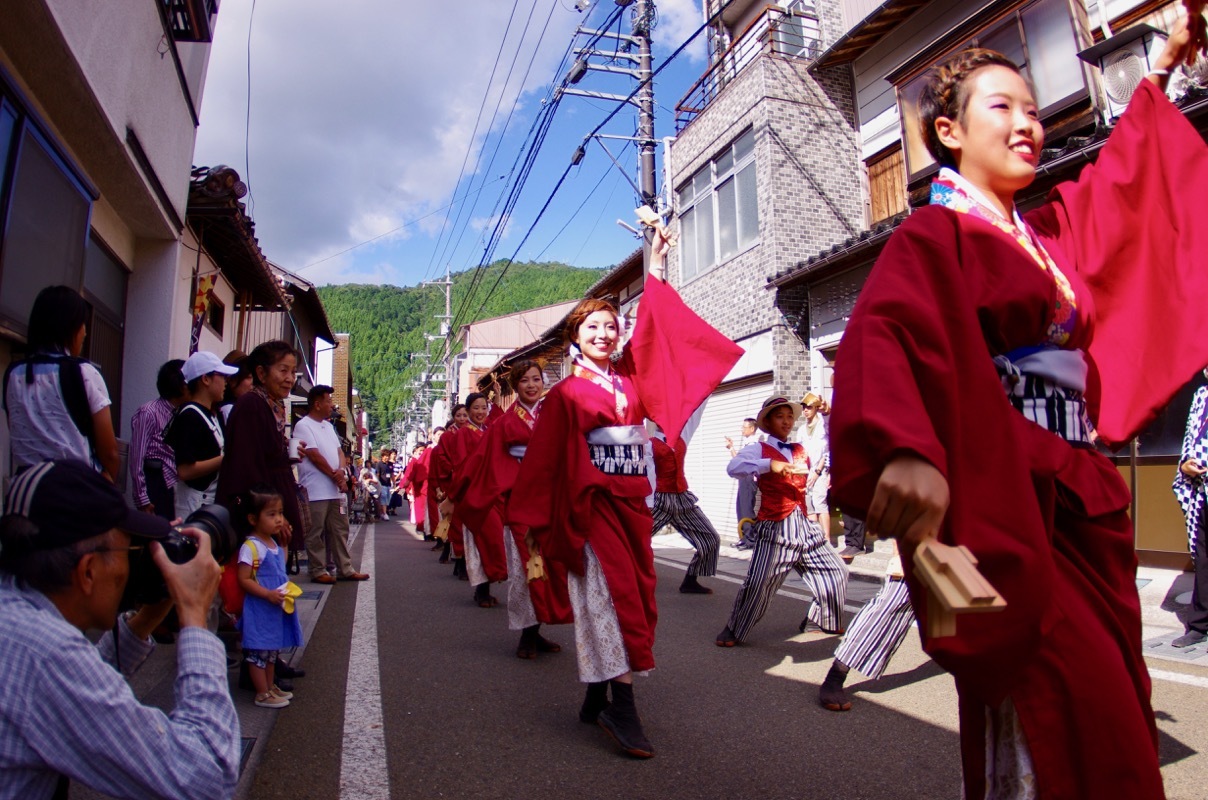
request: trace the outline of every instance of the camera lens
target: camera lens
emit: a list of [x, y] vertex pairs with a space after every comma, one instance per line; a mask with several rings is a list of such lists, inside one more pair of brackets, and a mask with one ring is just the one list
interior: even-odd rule
[[[203, 530], [209, 535], [213, 557], [220, 563], [226, 562], [236, 551], [238, 541], [227, 510], [220, 505], [205, 505], [188, 516], [182, 525], [170, 531], [167, 537], [160, 542], [169, 560], [177, 564], [188, 563], [198, 553], [198, 541], [181, 530], [186, 527], [194, 527]], [[122, 603], [122, 608], [129, 608], [139, 604], [158, 602], [168, 596], [166, 584], [148, 549], [144, 549], [131, 563], [131, 572]]]

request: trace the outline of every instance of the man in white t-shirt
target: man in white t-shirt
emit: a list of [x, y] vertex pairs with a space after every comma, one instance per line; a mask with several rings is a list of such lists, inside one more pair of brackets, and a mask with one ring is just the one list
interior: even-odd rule
[[[299, 481], [308, 491], [311, 521], [306, 540], [311, 581], [330, 585], [338, 580], [366, 580], [371, 576], [353, 569], [348, 545], [349, 525], [345, 501], [348, 488], [347, 460], [340, 446], [339, 437], [329, 420], [333, 409], [332, 386], [315, 385], [308, 394], [308, 414], [296, 423], [293, 435], [305, 443], [304, 458], [298, 466]], [[327, 558], [324, 535], [334, 555], [338, 574], [333, 576], [326, 569]]]

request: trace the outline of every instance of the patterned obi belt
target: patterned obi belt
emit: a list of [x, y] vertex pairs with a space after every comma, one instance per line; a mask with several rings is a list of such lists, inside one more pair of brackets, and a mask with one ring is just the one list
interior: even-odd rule
[[587, 434], [587, 443], [592, 463], [602, 472], [609, 475], [640, 476], [648, 476], [648, 447], [649, 437], [644, 426], [610, 426], [594, 429]]
[[1063, 350], [1052, 348], [1026, 348], [993, 358], [996, 368], [1009, 401], [1025, 418], [1075, 445], [1091, 447], [1093, 427], [1087, 414], [1085, 396], [1087, 366], [1081, 350]]

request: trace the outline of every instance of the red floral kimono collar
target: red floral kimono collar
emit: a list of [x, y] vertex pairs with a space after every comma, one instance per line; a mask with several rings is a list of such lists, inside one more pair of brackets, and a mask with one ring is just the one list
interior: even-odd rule
[[628, 402], [620, 376], [610, 367], [606, 374], [584, 356], [579, 356], [575, 361], [572, 367], [572, 375], [585, 379], [606, 391], [614, 395], [616, 412], [618, 424], [624, 424], [625, 417], [628, 406]]
[[540, 400], [530, 409], [526, 408], [522, 402], [517, 399], [514, 405], [516, 415], [531, 429], [534, 427], [539, 416], [542, 401]]
[[957, 212], [977, 217], [985, 221], [1019, 244], [1038, 266], [1050, 275], [1056, 286], [1054, 316], [1047, 333], [1045, 344], [1058, 347], [1067, 345], [1075, 328], [1076, 320], [1076, 296], [1069, 281], [1016, 209], [1012, 208], [1012, 220], [1008, 221], [994, 208], [980, 191], [953, 169], [944, 166], [931, 185], [930, 204], [943, 206]]

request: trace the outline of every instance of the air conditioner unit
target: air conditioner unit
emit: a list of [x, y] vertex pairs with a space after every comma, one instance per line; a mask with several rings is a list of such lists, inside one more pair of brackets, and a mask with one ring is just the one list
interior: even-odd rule
[[1079, 58], [1086, 62], [1099, 67], [1106, 99], [1105, 117], [1109, 122], [1120, 117], [1140, 84], [1153, 67], [1153, 63], [1165, 41], [1165, 32], [1147, 24], [1140, 24], [1129, 28], [1094, 46], [1078, 53]]

